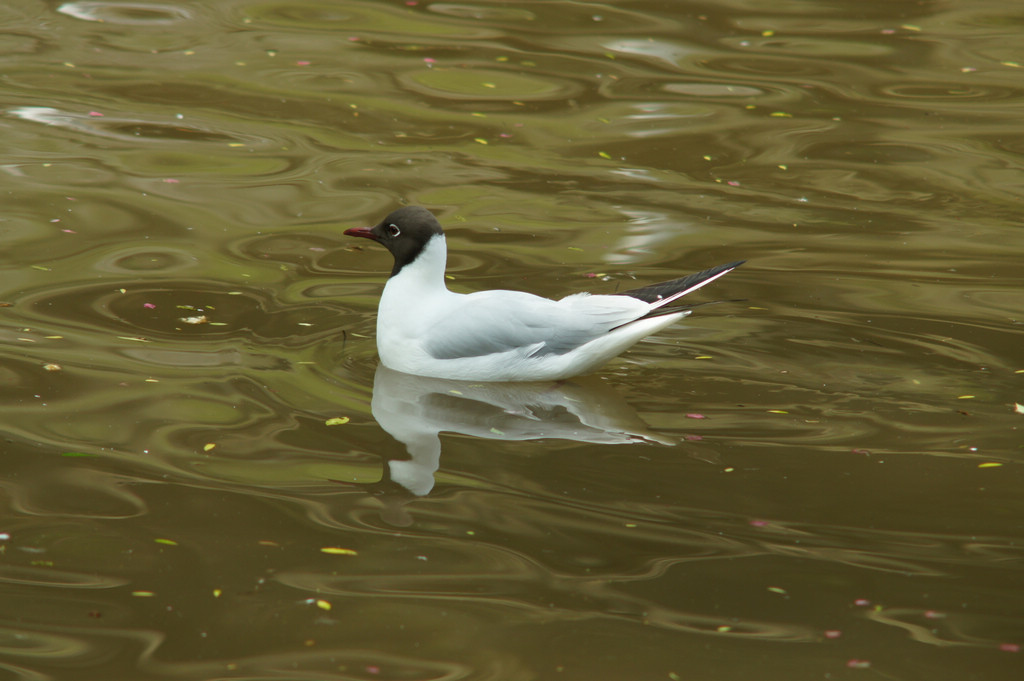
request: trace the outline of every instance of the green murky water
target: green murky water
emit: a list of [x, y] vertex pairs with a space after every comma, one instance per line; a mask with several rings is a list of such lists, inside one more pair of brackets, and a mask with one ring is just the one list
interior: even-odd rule
[[[0, 238], [0, 679], [503, 679], [1017, 679], [1024, 642], [1024, 294], [1024, 14], [1008, 2], [427, 2], [17, 2], [0, 7], [0, 170], [4, 179]], [[747, 265], [697, 295], [709, 305], [594, 375], [557, 385], [460, 385], [379, 371], [373, 339], [375, 306], [391, 256], [340, 235], [343, 228], [372, 223], [402, 202], [429, 206], [447, 226], [453, 289], [512, 288], [548, 295], [629, 288], [746, 257]]]

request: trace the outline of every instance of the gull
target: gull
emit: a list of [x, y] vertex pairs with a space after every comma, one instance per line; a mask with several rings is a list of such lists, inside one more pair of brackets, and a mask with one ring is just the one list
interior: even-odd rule
[[556, 301], [520, 291], [490, 290], [462, 294], [448, 290], [445, 281], [447, 249], [444, 231], [434, 215], [420, 206], [399, 207], [374, 227], [345, 229], [345, 235], [372, 239], [388, 249], [395, 261], [380, 299], [377, 318], [377, 348], [382, 364], [391, 369], [420, 376], [473, 381], [529, 381], [558, 380], [593, 371], [644, 338], [680, 320], [691, 312], [678, 302], [684, 296], [731, 272], [745, 261], [724, 264], [687, 276], [615, 294], [574, 293]]

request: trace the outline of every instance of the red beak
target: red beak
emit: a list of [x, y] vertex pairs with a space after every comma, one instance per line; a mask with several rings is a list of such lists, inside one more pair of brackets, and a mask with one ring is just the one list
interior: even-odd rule
[[368, 238], [378, 242], [377, 236], [372, 232], [370, 228], [359, 227], [355, 228], [351, 228], [344, 231], [343, 234], [350, 236]]

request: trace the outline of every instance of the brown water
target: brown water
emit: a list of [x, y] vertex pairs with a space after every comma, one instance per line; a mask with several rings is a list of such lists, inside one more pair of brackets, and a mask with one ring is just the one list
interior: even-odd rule
[[[16, 2], [0, 7], [3, 208], [0, 223], [0, 679], [578, 680], [1017, 679], [1024, 669], [1024, 343], [1024, 6], [1006, 1], [471, 2]], [[454, 289], [520, 288], [555, 297], [580, 288], [613, 292], [746, 257], [748, 264], [695, 297], [722, 301], [639, 346], [598, 374], [557, 386], [456, 385], [376, 371], [373, 312], [391, 259], [382, 249], [341, 236], [342, 228], [371, 223], [402, 202], [430, 206], [448, 227]]]

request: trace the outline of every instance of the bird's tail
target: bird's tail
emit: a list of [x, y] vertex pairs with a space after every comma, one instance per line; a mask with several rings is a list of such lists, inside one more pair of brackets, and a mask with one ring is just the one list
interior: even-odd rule
[[615, 295], [626, 295], [653, 304], [657, 309], [665, 306], [687, 294], [700, 288], [725, 275], [741, 265], [746, 261], [738, 261], [713, 267], [700, 272], [679, 278], [619, 293]]

